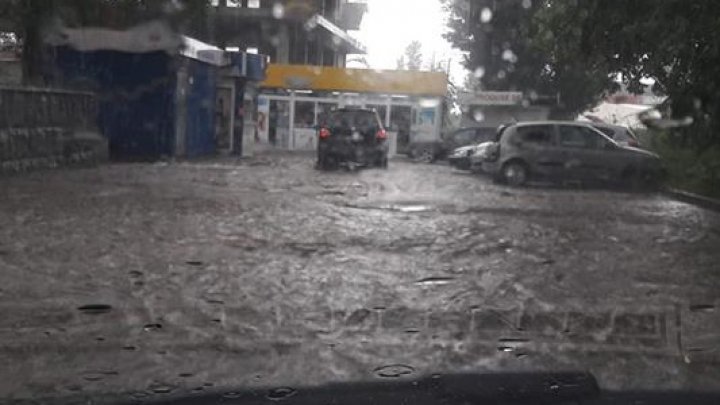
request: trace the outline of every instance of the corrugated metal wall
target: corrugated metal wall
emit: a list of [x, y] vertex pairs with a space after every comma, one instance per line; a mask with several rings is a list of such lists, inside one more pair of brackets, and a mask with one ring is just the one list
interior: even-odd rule
[[216, 153], [217, 144], [215, 136], [217, 68], [205, 63], [190, 59], [187, 61], [188, 83], [186, 97], [187, 110], [185, 140], [185, 152], [187, 157], [194, 157]]
[[98, 125], [102, 132], [109, 139], [111, 157], [117, 159], [151, 159], [173, 155], [175, 126], [174, 122], [175, 106], [176, 68], [174, 58], [163, 52], [154, 52], [141, 54], [112, 51], [79, 52], [66, 47], [59, 47], [55, 53], [55, 69], [52, 80], [57, 84], [66, 87], [91, 89], [97, 93], [99, 102]]

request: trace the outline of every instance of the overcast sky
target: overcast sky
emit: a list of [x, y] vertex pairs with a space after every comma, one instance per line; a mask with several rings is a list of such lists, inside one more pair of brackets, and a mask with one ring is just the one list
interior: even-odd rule
[[[465, 70], [461, 67], [460, 62], [462, 56], [460, 52], [452, 49], [449, 43], [443, 39], [442, 35], [446, 28], [446, 14], [443, 10], [439, 0], [368, 0], [368, 11], [364, 16], [360, 30], [351, 33], [366, 46], [368, 52], [366, 58], [372, 68], [385, 69], [395, 69], [396, 61], [403, 53], [407, 45], [414, 40], [421, 41], [424, 63], [428, 63], [434, 52], [436, 61], [451, 59], [451, 81], [461, 85], [465, 76]], [[350, 67], [361, 67], [352, 63]]]

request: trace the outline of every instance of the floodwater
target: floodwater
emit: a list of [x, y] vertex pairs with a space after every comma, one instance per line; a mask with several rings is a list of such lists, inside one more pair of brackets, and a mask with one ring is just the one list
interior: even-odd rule
[[603, 387], [615, 389], [720, 389], [720, 270], [720, 215], [655, 194], [542, 187], [515, 189], [492, 184], [488, 179], [441, 166], [392, 161], [389, 170], [371, 169], [356, 173], [315, 171], [310, 156], [269, 153], [250, 160], [218, 159], [188, 163], [107, 165], [96, 168], [40, 172], [0, 179], [0, 358], [0, 398], [120, 396], [128, 400], [184, 393], [218, 391], [241, 387], [276, 387], [267, 398], [292, 396], [298, 387], [337, 381], [417, 378], [439, 373], [547, 370], [590, 370]]

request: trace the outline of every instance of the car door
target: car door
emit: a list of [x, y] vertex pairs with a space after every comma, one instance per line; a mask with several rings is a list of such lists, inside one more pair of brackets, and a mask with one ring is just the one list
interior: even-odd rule
[[531, 172], [540, 175], [553, 177], [558, 175], [562, 170], [563, 161], [561, 154], [557, 153], [557, 149], [555, 145], [555, 125], [545, 124], [547, 125], [522, 125], [517, 127], [513, 138], [513, 142], [517, 152], [517, 157], [526, 162], [530, 167]]
[[599, 132], [586, 126], [576, 125], [558, 125], [558, 145], [563, 162], [564, 178], [578, 180], [601, 179], [607, 179], [609, 176], [608, 165], [604, 160], [606, 157], [606, 145], [612, 142]]

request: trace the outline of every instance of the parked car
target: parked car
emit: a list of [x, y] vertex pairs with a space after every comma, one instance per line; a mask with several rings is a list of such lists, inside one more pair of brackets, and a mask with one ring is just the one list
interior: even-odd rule
[[459, 169], [464, 170], [481, 171], [482, 156], [486, 154], [488, 149], [501, 134], [508, 125], [502, 125], [495, 129], [492, 136], [488, 136], [489, 131], [483, 131], [483, 135], [479, 137], [481, 142], [465, 146], [459, 147], [452, 151], [448, 157], [448, 161], [450, 165]]
[[630, 128], [622, 126], [602, 123], [590, 123], [591, 126], [599, 130], [612, 139], [618, 144], [623, 146], [640, 147], [640, 144], [638, 138]]
[[634, 184], [656, 181], [662, 173], [661, 163], [658, 156], [645, 150], [620, 145], [592, 126], [583, 123], [543, 121], [513, 124], [504, 131], [496, 144], [494, 152], [490, 147], [490, 155], [482, 164], [483, 171], [487, 172], [497, 180], [513, 185], [521, 185], [530, 179], [539, 177], [553, 179], [576, 181], [596, 180], [611, 181], [630, 181]]
[[343, 165], [351, 169], [361, 166], [375, 166], [386, 168], [388, 164], [387, 152], [388, 154], [387, 134], [376, 111], [371, 109], [353, 108], [343, 108], [332, 111], [318, 129], [318, 148], [317, 167], [321, 169], [331, 169]]
[[465, 146], [478, 144], [484, 141], [492, 140], [496, 131], [496, 127], [470, 127], [457, 129], [442, 135], [442, 139], [436, 142], [424, 142], [414, 143], [409, 146], [409, 156], [416, 161], [430, 163], [436, 160], [447, 158], [454, 151], [458, 148]]

